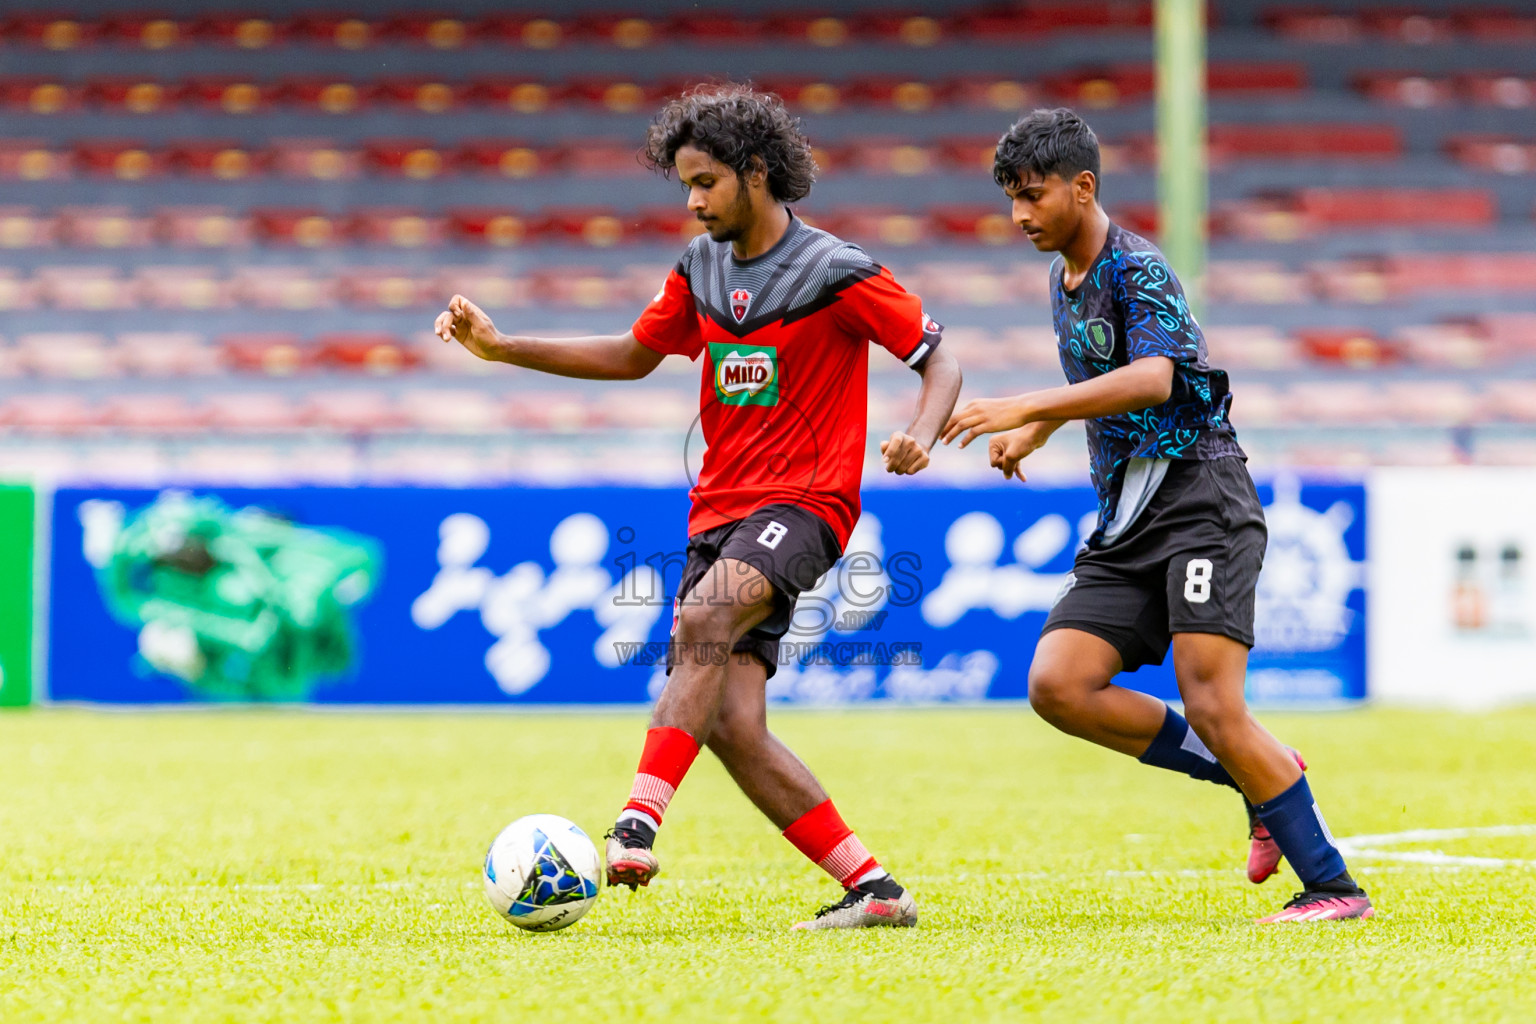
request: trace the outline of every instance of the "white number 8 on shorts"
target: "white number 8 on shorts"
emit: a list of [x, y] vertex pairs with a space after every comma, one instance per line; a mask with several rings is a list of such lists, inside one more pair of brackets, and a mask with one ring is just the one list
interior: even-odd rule
[[1188, 561], [1184, 596], [1187, 602], [1194, 604], [1203, 604], [1209, 600], [1213, 565], [1209, 559], [1195, 558]]

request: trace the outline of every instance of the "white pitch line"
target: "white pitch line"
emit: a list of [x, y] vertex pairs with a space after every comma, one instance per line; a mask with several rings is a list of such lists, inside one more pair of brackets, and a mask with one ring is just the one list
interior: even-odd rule
[[1493, 826], [1440, 829], [1417, 829], [1391, 833], [1345, 837], [1336, 843], [1342, 854], [1355, 857], [1436, 866], [1456, 866], [1490, 868], [1519, 867], [1536, 869], [1536, 859], [1495, 858], [1448, 854], [1438, 850], [1414, 851], [1376, 849], [1384, 846], [1485, 837], [1502, 837], [1536, 835], [1536, 825], [1501, 825]]

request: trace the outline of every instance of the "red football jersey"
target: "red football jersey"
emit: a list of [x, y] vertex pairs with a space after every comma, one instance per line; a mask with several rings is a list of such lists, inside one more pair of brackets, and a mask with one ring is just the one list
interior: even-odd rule
[[705, 235], [697, 237], [632, 329], [639, 342], [660, 353], [703, 357], [699, 421], [688, 444], [707, 446], [691, 494], [690, 535], [741, 518], [766, 505], [791, 502], [823, 518], [845, 546], [860, 512], [859, 491], [866, 447], [868, 351], [871, 340], [916, 369], [940, 341], [941, 328], [924, 314], [920, 301], [860, 249], [793, 218], [783, 238], [768, 252], [747, 262], [735, 259], [729, 243], [715, 243]]

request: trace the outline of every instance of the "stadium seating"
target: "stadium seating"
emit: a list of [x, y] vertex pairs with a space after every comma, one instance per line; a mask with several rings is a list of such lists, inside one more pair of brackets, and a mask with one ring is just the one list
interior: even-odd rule
[[[1106, 203], [1122, 225], [1156, 233], [1148, 1], [939, 2], [896, 9], [826, 0], [787, 13], [661, 0], [644, 8], [502, 11], [487, 2], [456, 10], [391, 0], [367, 5], [164, 11], [84, 0], [69, 12], [0, 13], [0, 108], [10, 120], [0, 147], [0, 311], [0, 433], [64, 439], [51, 456], [118, 480], [177, 463], [237, 478], [272, 479], [289, 444], [324, 438], [314, 478], [353, 479], [359, 474], [561, 473], [559, 449], [458, 456], [453, 436], [607, 431], [676, 432], [692, 420], [697, 368], [670, 358], [644, 385], [565, 385], [481, 362], [425, 333], [447, 296], [460, 291], [521, 329], [576, 333], [620, 327], [649, 299], [697, 225], [671, 187], [654, 182], [636, 156], [648, 112], [689, 82], [744, 68], [804, 116], [823, 172], [804, 218], [867, 246], [948, 325], [947, 344], [991, 386], [1035, 387], [1058, 378], [1044, 262], [1021, 241], [989, 176], [996, 135], [1021, 109], [1065, 103], [1085, 110], [1102, 137]], [[1241, 375], [1237, 414], [1246, 444], [1336, 462], [1406, 457], [1370, 429], [1536, 424], [1536, 263], [1532, 259], [1536, 14], [1464, 0], [1392, 6], [1365, 0], [1328, 12], [1300, 3], [1236, 0], [1211, 7], [1211, 253], [1201, 314], [1214, 361]], [[911, 398], [876, 382], [871, 411], [899, 421]], [[91, 445], [120, 434], [148, 447], [116, 464]], [[674, 460], [636, 455], [635, 472], [675, 472]], [[348, 447], [358, 438], [378, 438], [377, 456]], [[1504, 459], [1525, 449], [1502, 434]], [[199, 455], [202, 434], [224, 439]]]

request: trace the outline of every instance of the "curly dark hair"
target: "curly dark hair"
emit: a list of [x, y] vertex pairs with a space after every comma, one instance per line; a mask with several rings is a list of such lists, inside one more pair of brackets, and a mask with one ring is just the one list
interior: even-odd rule
[[1014, 124], [997, 144], [993, 173], [997, 184], [1006, 190], [1020, 188], [1026, 181], [1053, 173], [1068, 181], [1083, 170], [1092, 171], [1097, 185], [1100, 175], [1100, 148], [1095, 132], [1074, 112], [1066, 108], [1035, 110]]
[[728, 83], [698, 85], [666, 103], [649, 124], [642, 158], [667, 178], [675, 167], [675, 154], [683, 145], [692, 145], [742, 175], [761, 165], [766, 169], [768, 190], [779, 202], [794, 202], [810, 194], [818, 169], [799, 119], [790, 114], [778, 96], [753, 90], [748, 84]]

